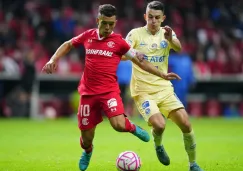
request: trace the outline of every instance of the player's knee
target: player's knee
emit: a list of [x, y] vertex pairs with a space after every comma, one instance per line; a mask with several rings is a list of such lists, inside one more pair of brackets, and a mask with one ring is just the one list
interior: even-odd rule
[[83, 137], [81, 145], [83, 149], [84, 147], [84, 149], [90, 147], [92, 144], [93, 139], [91, 138], [85, 137], [87, 138]]
[[153, 127], [154, 131], [158, 134], [162, 134], [164, 131], [165, 127], [165, 123], [159, 122], [155, 122], [153, 125]]
[[181, 129], [183, 133], [187, 133], [191, 132], [192, 128], [191, 129], [191, 124], [189, 120], [190, 119], [186, 119], [182, 121]]
[[154, 130], [157, 134], [162, 134], [165, 128], [165, 122], [163, 116], [160, 114], [156, 115], [158, 114], [151, 116], [149, 120], [149, 121], [152, 125]]
[[183, 133], [190, 133], [192, 129], [191, 127], [191, 123], [190, 123], [188, 114], [187, 113], [184, 109], [181, 109], [177, 111], [172, 119], [179, 127]]

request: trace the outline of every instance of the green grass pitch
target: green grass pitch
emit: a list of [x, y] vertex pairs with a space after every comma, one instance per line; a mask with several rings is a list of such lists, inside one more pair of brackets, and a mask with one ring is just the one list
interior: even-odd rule
[[[76, 119], [65, 119], [49, 121], [41, 120], [37, 121], [29, 120], [10, 120], [2, 119], [0, 122], [0, 171], [78, 171], [78, 160], [81, 153], [81, 149], [79, 145], [79, 139], [80, 133], [77, 127]], [[184, 148], [180, 132], [176, 125], [169, 121], [167, 123], [166, 131], [164, 135], [164, 144], [171, 159], [171, 166], [164, 166], [160, 164], [156, 157], [152, 141], [145, 143], [128, 133], [120, 133], [116, 132], [110, 127], [109, 122], [105, 121], [97, 127], [94, 145], [94, 151], [88, 171], [116, 171], [115, 165], [115, 161], [119, 153], [126, 150], [131, 150], [135, 152], [141, 157], [142, 163], [141, 171], [188, 171], [188, 166], [187, 157]], [[205, 171], [243, 171], [243, 119], [226, 119], [221, 118], [217, 119], [192, 119], [192, 123], [196, 134], [197, 146], [198, 162]], [[132, 120], [149, 131], [150, 129], [143, 120]]]

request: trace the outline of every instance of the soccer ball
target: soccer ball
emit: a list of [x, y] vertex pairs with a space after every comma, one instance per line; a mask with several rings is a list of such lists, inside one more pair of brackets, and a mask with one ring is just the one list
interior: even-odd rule
[[139, 156], [134, 152], [130, 151], [127, 151], [120, 153], [116, 161], [116, 166], [118, 171], [139, 171], [139, 170], [141, 166], [141, 162]]

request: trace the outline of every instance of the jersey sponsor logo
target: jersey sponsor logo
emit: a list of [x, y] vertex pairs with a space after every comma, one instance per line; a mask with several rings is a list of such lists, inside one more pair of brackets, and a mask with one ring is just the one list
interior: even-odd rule
[[107, 45], [109, 48], [113, 48], [115, 43], [113, 41], [109, 41], [107, 44]]
[[146, 101], [142, 103], [142, 108], [144, 109], [149, 107], [150, 106], [149, 101]]
[[145, 55], [144, 58], [146, 60], [153, 63], [154, 62], [164, 62], [165, 58], [165, 56], [151, 56], [151, 58], [149, 58], [149, 57]]
[[114, 98], [112, 98], [107, 101], [108, 108], [112, 108], [117, 106], [117, 100]]
[[88, 125], [89, 123], [87, 118], [83, 118], [82, 121], [82, 125]]
[[167, 41], [164, 40], [160, 42], [160, 47], [162, 48], [166, 48], [168, 45]]
[[99, 55], [103, 56], [112, 57], [113, 52], [108, 51], [104, 50], [94, 49], [86, 49], [86, 55], [89, 54], [95, 55]]
[[138, 45], [142, 46], [146, 46], [147, 44], [143, 42], [142, 42]]

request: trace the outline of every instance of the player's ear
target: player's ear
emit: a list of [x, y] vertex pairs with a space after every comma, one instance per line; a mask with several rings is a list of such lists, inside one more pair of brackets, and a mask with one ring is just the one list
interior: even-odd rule
[[162, 22], [166, 19], [166, 15], [163, 15], [162, 18]]
[[98, 26], [99, 24], [99, 18], [96, 18], [96, 22]]
[[117, 20], [115, 20], [114, 24], [114, 28], [116, 26]]
[[147, 17], [146, 13], [145, 15], [144, 13], [144, 20], [147, 21], [146, 17], [147, 19]]

